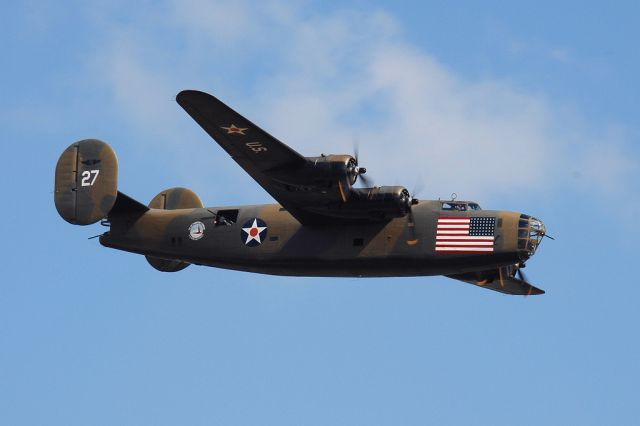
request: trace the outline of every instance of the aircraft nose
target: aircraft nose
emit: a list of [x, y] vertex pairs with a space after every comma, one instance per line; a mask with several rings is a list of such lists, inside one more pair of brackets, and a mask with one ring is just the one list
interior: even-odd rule
[[546, 228], [543, 222], [537, 218], [522, 214], [521, 214], [518, 227], [518, 248], [521, 257], [525, 260], [534, 255], [542, 240], [546, 234]]
[[531, 217], [529, 220], [531, 232], [543, 237], [546, 235], [546, 228], [543, 222], [535, 217]]

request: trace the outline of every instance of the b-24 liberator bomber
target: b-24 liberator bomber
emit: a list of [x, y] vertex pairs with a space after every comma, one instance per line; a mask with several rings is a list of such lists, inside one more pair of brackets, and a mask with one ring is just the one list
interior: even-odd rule
[[171, 188], [158, 193], [147, 206], [118, 190], [118, 162], [114, 151], [107, 143], [94, 139], [81, 140], [69, 146], [58, 160], [55, 175], [55, 206], [64, 220], [77, 225], [89, 225], [99, 221], [110, 228], [98, 238], [103, 246], [145, 255], [148, 262], [158, 271], [177, 272], [192, 264], [276, 275], [338, 277], [377, 277], [442, 275], [507, 294], [531, 295], [545, 292], [528, 283], [521, 271], [546, 235], [545, 225], [536, 218], [518, 212], [482, 210], [476, 202], [452, 200], [417, 200], [402, 186], [355, 187], [357, 180], [367, 184], [366, 169], [358, 164], [357, 155], [325, 155], [305, 157], [278, 140], [213, 96], [199, 91], [185, 90], [177, 94], [177, 102], [220, 146], [280, 204], [205, 207], [195, 192], [185, 188]]

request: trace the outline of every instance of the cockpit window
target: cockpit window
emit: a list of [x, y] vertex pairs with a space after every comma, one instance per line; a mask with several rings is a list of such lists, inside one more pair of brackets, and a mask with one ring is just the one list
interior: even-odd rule
[[452, 201], [448, 202], [442, 202], [442, 210], [453, 211], [463, 211], [472, 210], [476, 211], [478, 210], [482, 210], [480, 206], [476, 203], [472, 202], [459, 202]]
[[466, 203], [456, 202], [446, 202], [442, 203], [442, 210], [455, 211], [467, 211], [467, 205]]

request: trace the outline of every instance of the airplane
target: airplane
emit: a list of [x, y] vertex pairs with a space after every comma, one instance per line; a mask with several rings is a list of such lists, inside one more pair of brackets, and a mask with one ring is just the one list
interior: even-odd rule
[[177, 103], [261, 186], [276, 200], [278, 204], [206, 207], [193, 191], [179, 187], [163, 190], [146, 205], [118, 191], [118, 161], [112, 146], [98, 139], [87, 139], [71, 144], [61, 155], [56, 166], [54, 202], [59, 215], [70, 224], [87, 225], [98, 222], [110, 228], [98, 237], [103, 246], [144, 255], [151, 266], [162, 272], [177, 272], [192, 264], [258, 273], [288, 276], [357, 277], [444, 276], [507, 294], [534, 295], [545, 293], [528, 282], [521, 271], [547, 235], [543, 221], [522, 213], [481, 209], [477, 202], [452, 200], [418, 200], [403, 186], [355, 187], [357, 180], [367, 185], [366, 169], [358, 164], [357, 155], [325, 155], [305, 157], [269, 134], [212, 95], [197, 90], [183, 90], [176, 96]]

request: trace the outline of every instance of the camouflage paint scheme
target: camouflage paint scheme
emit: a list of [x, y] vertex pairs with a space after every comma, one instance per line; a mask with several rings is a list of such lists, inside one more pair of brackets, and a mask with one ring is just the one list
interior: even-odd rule
[[102, 141], [89, 139], [72, 144], [62, 154], [57, 164], [55, 186], [55, 205], [60, 215], [71, 224], [84, 225], [94, 223], [107, 215], [114, 205], [117, 195], [117, 175], [118, 163], [115, 153], [111, 147]]
[[[117, 190], [117, 160], [113, 151], [106, 143], [93, 139], [74, 143], [62, 154], [56, 169], [55, 203], [60, 215], [72, 224], [89, 224], [105, 218], [110, 230], [100, 236], [100, 243], [108, 247], [145, 255], [151, 265], [160, 271], [175, 272], [193, 264], [277, 275], [339, 277], [378, 277], [444, 275], [508, 294], [540, 294], [545, 293], [516, 275], [534, 253], [546, 231], [542, 222], [521, 213], [477, 209], [475, 203], [414, 200], [403, 187], [354, 188], [353, 184], [365, 171], [352, 156], [344, 155], [303, 157], [253, 124], [211, 95], [195, 91], [183, 91], [178, 96], [178, 103], [262, 186], [281, 204], [211, 207], [205, 208], [196, 194], [185, 188], [172, 188], [161, 192], [146, 206]], [[440, 253], [435, 250], [438, 217], [454, 218], [477, 217], [495, 218], [493, 251], [484, 253]]]

